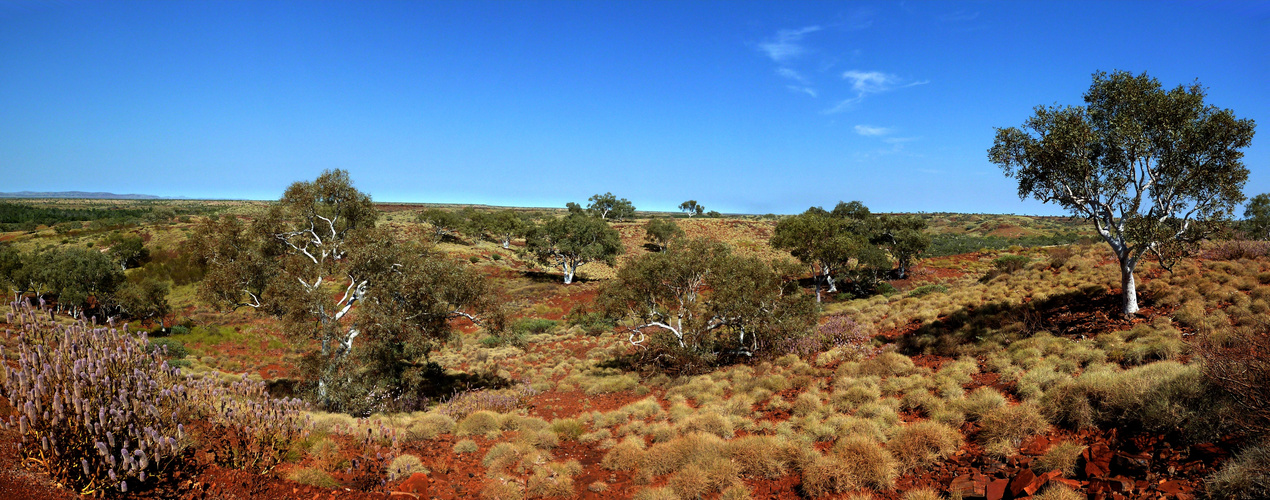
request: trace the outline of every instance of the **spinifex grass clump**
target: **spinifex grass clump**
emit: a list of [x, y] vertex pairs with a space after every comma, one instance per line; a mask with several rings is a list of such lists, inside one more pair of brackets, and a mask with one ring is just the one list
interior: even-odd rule
[[183, 455], [191, 441], [185, 429], [192, 421], [208, 426], [205, 436], [212, 438], [234, 433], [250, 438], [241, 440], [242, 453], [270, 455], [302, 430], [293, 402], [256, 402], [264, 390], [241, 383], [222, 389], [211, 379], [189, 382], [163, 361], [163, 350], [148, 352], [146, 339], [113, 329], [94, 329], [81, 322], [61, 327], [23, 304], [11, 304], [10, 324], [20, 324], [17, 368], [5, 367], [7, 377], [0, 391], [20, 413], [3, 424], [17, 428], [21, 437], [20, 454], [25, 464], [41, 469], [58, 482], [85, 494], [114, 492], [144, 486], [185, 463]]

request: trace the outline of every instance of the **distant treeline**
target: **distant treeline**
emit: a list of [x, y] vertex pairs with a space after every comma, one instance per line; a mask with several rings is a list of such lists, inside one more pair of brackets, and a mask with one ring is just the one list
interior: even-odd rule
[[[48, 226], [77, 222], [95, 222], [104, 227], [115, 227], [170, 219], [179, 215], [175, 208], [165, 205], [130, 208], [117, 207], [97, 208], [76, 208], [44, 207], [8, 202], [0, 202], [0, 231], [31, 231], [41, 225]], [[206, 212], [206, 209], [183, 207], [180, 214]]]
[[1063, 232], [1050, 235], [1009, 238], [996, 236], [953, 235], [947, 234], [933, 235], [931, 244], [925, 255], [935, 257], [962, 254], [976, 251], [983, 248], [992, 249], [1000, 249], [1012, 246], [1030, 247], [1073, 244], [1089, 238], [1088, 236], [1082, 236], [1075, 232]]

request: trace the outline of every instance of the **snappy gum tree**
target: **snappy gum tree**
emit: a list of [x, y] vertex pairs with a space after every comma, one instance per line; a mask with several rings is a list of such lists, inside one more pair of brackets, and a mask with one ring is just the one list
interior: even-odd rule
[[1144, 252], [1156, 252], [1173, 242], [1201, 239], [1208, 230], [1207, 222], [1228, 217], [1235, 206], [1245, 198], [1241, 191], [1249, 172], [1240, 160], [1254, 135], [1254, 121], [1236, 118], [1231, 110], [1204, 104], [1205, 89], [1197, 83], [1165, 91], [1157, 79], [1125, 72], [1108, 73], [1095, 73], [1090, 89], [1084, 94], [1085, 106], [1038, 107], [1022, 128], [999, 128], [988, 158], [1019, 182], [1019, 198], [1031, 196], [1045, 203], [1056, 203], [1091, 222], [1116, 255], [1122, 275], [1123, 313], [1127, 316], [1138, 312], [1134, 270]]
[[[449, 333], [447, 320], [458, 316], [476, 320], [472, 313], [483, 308], [484, 281], [458, 264], [415, 245], [394, 241], [391, 235], [375, 226], [379, 214], [368, 196], [354, 188], [345, 171], [326, 171], [314, 181], [294, 182], [278, 203], [249, 227], [231, 218], [204, 226], [195, 237], [204, 240], [194, 248], [208, 269], [199, 294], [221, 307], [248, 306], [280, 317], [288, 334], [317, 341], [320, 350], [315, 354], [319, 403], [337, 410], [343, 404], [331, 389], [373, 386], [384, 377], [396, 379], [402, 364], [411, 365], [419, 355], [426, 355], [422, 339], [444, 338]], [[375, 363], [351, 363], [357, 343], [375, 354]], [[366, 305], [362, 314], [350, 315], [358, 305]]]
[[564, 284], [570, 284], [575, 276], [577, 268], [589, 262], [598, 261], [612, 265], [616, 256], [624, 251], [619, 233], [605, 222], [578, 211], [561, 218], [550, 219], [540, 226], [533, 228], [527, 236], [527, 250], [535, 254], [542, 263], [558, 267], [564, 272]]

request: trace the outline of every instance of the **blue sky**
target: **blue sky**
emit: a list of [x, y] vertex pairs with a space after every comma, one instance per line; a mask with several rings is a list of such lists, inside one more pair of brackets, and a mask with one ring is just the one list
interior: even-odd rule
[[996, 127], [1020, 126], [1035, 105], [1079, 104], [1095, 70], [1147, 72], [1169, 87], [1198, 80], [1209, 89], [1208, 101], [1262, 125], [1244, 159], [1252, 173], [1245, 190], [1250, 195], [1270, 190], [1270, 4], [1263, 2], [793, 2], [627, 1], [250, 2], [245, 1], [0, 2], [0, 191], [102, 191], [194, 197], [276, 199], [292, 181], [315, 178], [323, 169], [347, 168], [358, 187], [380, 201], [472, 203], [558, 207], [608, 190], [643, 209], [670, 210], [687, 198], [724, 212], [788, 213], [858, 199], [876, 211], [935, 211], [1058, 214], [1058, 208], [1017, 199], [1016, 184], [985, 158]]

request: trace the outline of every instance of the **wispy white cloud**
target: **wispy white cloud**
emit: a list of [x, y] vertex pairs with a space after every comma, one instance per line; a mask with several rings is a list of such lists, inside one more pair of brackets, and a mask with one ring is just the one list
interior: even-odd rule
[[796, 84], [792, 84], [785, 86], [793, 92], [806, 94], [814, 98], [818, 96], [817, 90], [812, 86], [809, 79], [799, 72], [791, 68], [785, 67], [779, 67], [776, 72], [780, 76], [789, 80], [796, 82]]
[[802, 83], [807, 83], [809, 80], [796, 70], [786, 67], [779, 67], [777, 70], [777, 74], [782, 77], [790, 79]]
[[792, 91], [799, 93], [804, 93], [814, 98], [819, 96], [816, 89], [807, 86], [791, 85], [787, 85], [787, 88]]
[[870, 95], [882, 93], [890, 91], [930, 83], [926, 80], [918, 81], [909, 81], [895, 75], [876, 71], [865, 71], [851, 70], [843, 73], [842, 77], [850, 82], [852, 90], [857, 94], [853, 97], [843, 100], [833, 107], [824, 112], [828, 114], [845, 111], [863, 100]]
[[823, 29], [819, 26], [809, 26], [797, 29], [780, 30], [773, 38], [758, 44], [759, 49], [775, 62], [781, 63], [799, 57], [807, 51], [806, 47], [801, 43], [804, 36]]
[[885, 127], [878, 127], [867, 125], [855, 125], [854, 128], [856, 132], [860, 135], [868, 137], [874, 137], [883, 136], [892, 133], [893, 129]]

